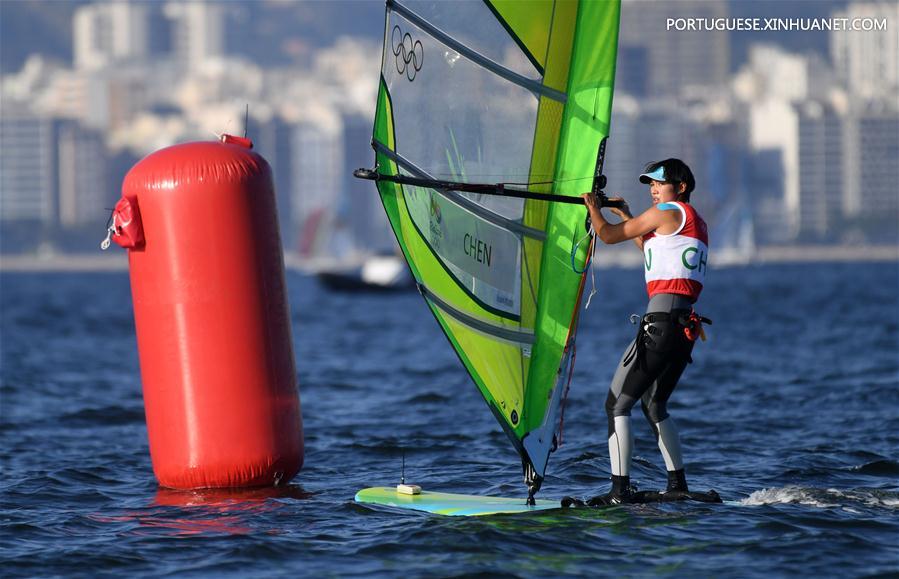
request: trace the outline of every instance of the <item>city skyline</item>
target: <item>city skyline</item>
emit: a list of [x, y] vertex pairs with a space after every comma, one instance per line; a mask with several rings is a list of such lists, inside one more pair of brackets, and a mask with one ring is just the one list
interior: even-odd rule
[[[86, 243], [92, 231], [100, 236], [126, 170], [144, 155], [177, 142], [215, 138], [214, 134], [247, 132], [274, 171], [284, 249], [306, 257], [345, 258], [367, 250], [388, 251], [392, 241], [372, 185], [351, 179], [352, 169], [373, 163], [369, 142], [381, 41], [373, 34], [342, 35], [312, 50], [298, 37], [283, 37], [281, 47], [298, 55], [294, 63], [261, 66], [229, 45], [229, 31], [250, 10], [298, 10], [301, 4], [281, 2], [241, 8], [241, 4], [85, 2], [72, 11], [72, 63], [66, 64], [33, 53], [18, 70], [2, 75], [2, 190], [0, 196], [3, 253], [35, 251], [42, 243], [61, 253], [94, 251], [96, 243]], [[635, 177], [646, 162], [675, 155], [693, 166], [698, 184], [694, 201], [709, 218], [713, 237], [722, 249], [750, 257], [759, 247], [789, 244], [896, 244], [899, 199], [893, 187], [899, 178], [899, 112], [896, 106], [899, 3], [822, 3], [831, 18], [884, 20], [887, 30], [830, 31], [826, 55], [818, 45], [805, 52], [791, 51], [760, 32], [670, 30], [671, 16], [689, 17], [707, 22], [745, 16], [746, 7], [723, 1], [674, 3], [624, 1], [622, 11], [616, 90], [605, 169], [609, 194], [623, 193], [636, 211], [649, 204]], [[384, 9], [377, 2], [348, 4], [366, 14]], [[378, 31], [383, 22], [370, 22], [367, 27]], [[757, 35], [751, 43], [737, 34]]]

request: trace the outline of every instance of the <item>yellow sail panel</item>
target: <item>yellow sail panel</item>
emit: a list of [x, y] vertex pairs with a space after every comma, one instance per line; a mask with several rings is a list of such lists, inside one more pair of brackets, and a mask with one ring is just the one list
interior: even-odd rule
[[[546, 66], [547, 54], [550, 36], [550, 27], [546, 24], [552, 21], [553, 12], [557, 3], [553, 0], [530, 0], [524, 4], [519, 0], [488, 0], [488, 4], [507, 29], [512, 37], [519, 45], [542, 74]], [[569, 2], [569, 4], [576, 6], [576, 2]]]

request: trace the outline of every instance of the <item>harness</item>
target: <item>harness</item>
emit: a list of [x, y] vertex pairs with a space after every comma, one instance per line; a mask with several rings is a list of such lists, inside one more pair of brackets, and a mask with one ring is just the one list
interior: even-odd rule
[[[643, 354], [647, 348], [660, 352], [666, 352], [672, 349], [678, 333], [682, 332], [685, 339], [693, 343], [700, 337], [704, 342], [706, 338], [703, 328], [703, 324], [712, 324], [712, 320], [698, 314], [691, 309], [675, 309], [670, 312], [649, 312], [639, 319], [639, 327], [634, 346], [624, 359], [623, 366], [627, 367], [634, 359], [643, 360]], [[636, 321], [636, 314], [631, 320]]]

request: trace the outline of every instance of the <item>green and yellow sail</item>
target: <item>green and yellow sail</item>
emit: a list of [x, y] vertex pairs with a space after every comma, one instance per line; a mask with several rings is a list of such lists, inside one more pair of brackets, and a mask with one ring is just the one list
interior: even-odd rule
[[[592, 188], [599, 147], [609, 131], [619, 24], [619, 1], [564, 0], [419, 2], [389, 0], [387, 6], [384, 47], [373, 139], [379, 193], [402, 251], [431, 310], [475, 384], [521, 456], [532, 491], [540, 485], [553, 444], [569, 366], [588, 256], [583, 205], [543, 200], [541, 194], [576, 198]], [[505, 186], [535, 194], [526, 199], [501, 195]], [[478, 184], [504, 184], [496, 187], [477, 188]]]

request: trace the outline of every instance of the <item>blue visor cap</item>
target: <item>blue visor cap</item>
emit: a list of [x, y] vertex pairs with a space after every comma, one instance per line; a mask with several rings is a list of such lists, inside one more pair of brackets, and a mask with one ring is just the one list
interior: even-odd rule
[[652, 181], [666, 182], [664, 166], [659, 166], [655, 171], [648, 173], [640, 174], [639, 181], [644, 184], [648, 184]]

